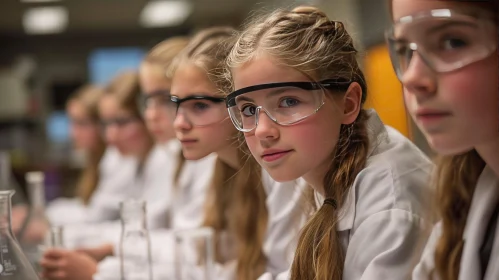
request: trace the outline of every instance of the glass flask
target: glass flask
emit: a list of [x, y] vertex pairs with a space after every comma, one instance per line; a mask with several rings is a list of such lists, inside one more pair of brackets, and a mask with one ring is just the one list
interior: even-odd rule
[[42, 257], [43, 252], [50, 228], [50, 225], [48, 219], [45, 214], [45, 200], [44, 177], [43, 172], [28, 172], [26, 175], [26, 179], [28, 186], [28, 191], [30, 203], [30, 209], [27, 220], [19, 234], [19, 241], [26, 255], [37, 271], [42, 271], [39, 266], [39, 262]]
[[120, 203], [122, 230], [120, 242], [120, 260], [121, 280], [153, 280], [152, 267], [152, 259], [151, 254], [149, 233], [147, 228], [146, 217], [146, 201], [129, 200], [125, 202]]
[[175, 241], [175, 279], [180, 280], [215, 280], [214, 263], [214, 229], [207, 227], [176, 231], [174, 235]]
[[1, 190], [0, 193], [0, 280], [39, 280], [37, 274], [27, 258], [24, 254], [20, 246], [12, 233], [11, 222], [11, 198], [15, 192], [11, 190]]

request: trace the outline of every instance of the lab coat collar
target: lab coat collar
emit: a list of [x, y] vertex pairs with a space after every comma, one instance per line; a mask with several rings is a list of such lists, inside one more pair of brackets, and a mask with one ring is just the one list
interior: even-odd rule
[[[382, 121], [374, 109], [367, 110], [368, 117], [367, 124], [367, 129], [369, 140], [369, 144], [368, 157], [373, 156], [379, 153], [381, 144], [389, 142], [388, 134]], [[354, 224], [354, 220], [356, 215], [356, 192], [355, 187], [351, 186], [344, 204], [338, 213], [339, 219], [337, 226], [337, 231], [344, 231], [352, 229]], [[321, 207], [325, 198], [317, 192], [315, 195], [317, 207]]]

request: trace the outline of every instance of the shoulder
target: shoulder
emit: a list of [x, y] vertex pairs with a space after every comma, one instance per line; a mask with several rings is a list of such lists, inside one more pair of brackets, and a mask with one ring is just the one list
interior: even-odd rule
[[422, 216], [424, 210], [428, 209], [432, 194], [429, 184], [429, 180], [433, 169], [433, 164], [413, 143], [391, 127], [386, 126], [383, 131], [371, 145], [375, 146], [367, 161], [366, 167], [358, 174], [352, 187], [356, 198], [356, 224], [360, 224], [365, 219], [380, 212], [391, 210], [403, 210], [418, 216]]

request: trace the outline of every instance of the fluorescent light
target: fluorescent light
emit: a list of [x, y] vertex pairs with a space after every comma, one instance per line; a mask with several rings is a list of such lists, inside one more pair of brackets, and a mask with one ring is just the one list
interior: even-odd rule
[[31, 34], [44, 34], [57, 33], [61, 32], [65, 30], [68, 24], [68, 14], [67, 10], [63, 7], [41, 7], [37, 8], [31, 8], [27, 10], [24, 14], [23, 19], [23, 25], [26, 33]]
[[23, 3], [44, 3], [55, 2], [59, 2], [62, 0], [20, 0], [22, 4]]
[[190, 2], [176, 0], [172, 1], [165, 1], [152, 1], [147, 4], [142, 11], [140, 15], [140, 24], [145, 27], [153, 27], [174, 26], [183, 23], [190, 14], [192, 8]]

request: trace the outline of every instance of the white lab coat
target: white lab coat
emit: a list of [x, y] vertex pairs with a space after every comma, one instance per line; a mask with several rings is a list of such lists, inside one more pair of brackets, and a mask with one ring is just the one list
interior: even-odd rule
[[[301, 180], [283, 183], [276, 182], [269, 176], [267, 172], [262, 171], [262, 180], [267, 196], [266, 202], [269, 216], [268, 226], [265, 240], [263, 246], [263, 250], [268, 258], [266, 272], [270, 275], [276, 275], [286, 270], [290, 265], [293, 258], [300, 229], [308, 217], [306, 207], [303, 203], [303, 193], [306, 187], [305, 181]], [[175, 245], [174, 236], [174, 231], [151, 232], [152, 251], [154, 266], [164, 278], [154, 278], [161, 280], [169, 280], [173, 273], [174, 253], [173, 249]], [[216, 279], [235, 279], [235, 274], [236, 262], [232, 261], [224, 265], [217, 264], [215, 268]], [[117, 273], [116, 268], [117, 259], [115, 257], [107, 259], [99, 265], [98, 272], [93, 279]]]
[[47, 207], [46, 214], [52, 225], [58, 226], [71, 225], [85, 223], [98, 223], [117, 219], [119, 216], [119, 209], [118, 204], [120, 200], [128, 197], [133, 191], [134, 186], [133, 183], [136, 173], [137, 167], [137, 160], [131, 157], [126, 157], [121, 155], [115, 147], [108, 147], [99, 165], [99, 171], [100, 179], [97, 187], [90, 200], [88, 205], [84, 205], [80, 198], [59, 198], [51, 202]]
[[[383, 124], [374, 110], [370, 110], [368, 124], [370, 147], [366, 166], [357, 176], [349, 192], [344, 205], [339, 211], [339, 221], [336, 227], [346, 253], [343, 276], [343, 280], [408, 279], [420, 253], [421, 243], [426, 242], [426, 229], [432, 224], [422, 219], [431, 202], [431, 191], [427, 186], [433, 165], [427, 157], [412, 143], [396, 130]], [[262, 276], [259, 280], [284, 279], [290, 279], [290, 272], [288, 271], [275, 278], [267, 274]], [[322, 206], [323, 198], [316, 193], [317, 207]]]
[[[185, 161], [181, 171], [178, 184], [173, 184], [173, 173], [176, 169], [177, 165], [177, 160], [171, 169], [172, 175], [171, 180], [173, 188], [170, 188], [169, 209], [160, 216], [165, 220], [171, 221], [168, 226], [156, 227], [149, 227], [150, 231], [151, 247], [152, 258], [154, 262], [161, 260], [170, 260], [174, 242], [173, 237], [173, 231], [177, 230], [192, 229], [200, 227], [203, 220], [204, 205], [208, 188], [211, 182], [211, 177], [214, 171], [216, 156], [215, 154], [211, 154], [202, 159], [195, 161]], [[119, 257], [119, 238], [113, 238], [114, 250], [114, 255]], [[178, 149], [174, 158], [178, 160], [178, 154], [180, 151], [180, 145], [175, 144], [174, 149]], [[161, 196], [158, 193], [150, 192], [151, 195]]]
[[[145, 200], [147, 204], [146, 220], [148, 228], [152, 230], [169, 226], [169, 213], [172, 202], [173, 174], [176, 164], [177, 155], [180, 151], [177, 144], [173, 140], [166, 144], [154, 146], [145, 161], [141, 171], [138, 171], [138, 165], [135, 165], [135, 169], [129, 172], [135, 176], [128, 179], [128, 182], [123, 183], [121, 191], [117, 188], [113, 197], [105, 196], [101, 196], [102, 199], [106, 198], [111, 207], [116, 208], [114, 219], [106, 222], [92, 224], [84, 223], [73, 225], [69, 225], [64, 228], [64, 237], [68, 247], [88, 247], [97, 246], [103, 243], [109, 243], [117, 244], [119, 240], [121, 232], [121, 224], [119, 220], [119, 202], [129, 199]], [[120, 178], [114, 178], [121, 182]]]
[[[460, 264], [459, 280], [476, 280], [481, 279], [481, 271], [479, 250], [483, 242], [489, 220], [495, 207], [499, 201], [499, 179], [490, 168], [486, 166], [479, 178], [475, 192], [472, 199], [472, 203], [468, 215], [466, 226], [463, 235], [465, 241]], [[420, 262], [416, 267], [413, 273], [413, 280], [428, 280], [431, 273], [435, 267], [434, 258], [435, 248], [442, 231], [442, 226], [439, 222], [434, 228], [423, 254]], [[499, 242], [499, 227], [497, 227], [495, 233], [495, 240], [493, 245], [488, 267], [484, 280], [495, 280], [499, 279]], [[439, 279], [435, 272], [435, 280]]]

